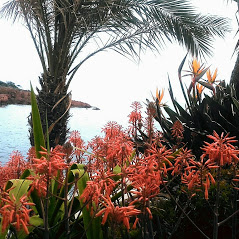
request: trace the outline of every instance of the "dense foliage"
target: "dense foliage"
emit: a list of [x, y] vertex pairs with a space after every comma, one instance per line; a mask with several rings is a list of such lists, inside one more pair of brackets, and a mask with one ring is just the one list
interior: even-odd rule
[[[180, 106], [173, 97], [172, 86], [169, 90], [175, 107], [175, 112], [163, 103], [164, 91], [157, 91], [153, 101], [146, 104], [146, 115], [142, 113], [143, 106], [138, 102], [132, 102], [132, 111], [129, 116], [129, 126], [126, 130], [115, 122], [108, 122], [102, 130], [103, 136], [94, 138], [87, 144], [82, 140], [79, 131], [73, 131], [64, 145], [49, 148], [49, 140], [43, 133], [35, 96], [32, 89], [32, 108], [35, 142], [35, 148], [30, 149], [26, 160], [17, 152], [13, 152], [7, 164], [0, 167], [0, 202], [1, 238], [133, 238], [238, 238], [238, 204], [239, 174], [238, 170], [239, 154], [237, 134], [233, 127], [237, 127], [238, 101], [233, 89], [223, 83], [216, 84], [217, 69], [212, 75], [208, 68], [203, 68], [195, 58], [190, 69], [191, 83], [187, 91], [182, 87], [186, 103], [186, 109]], [[179, 68], [179, 79], [181, 82], [181, 74], [185, 58]], [[155, 125], [159, 121], [162, 131], [157, 131]], [[208, 95], [202, 96], [202, 90], [208, 89]], [[206, 73], [207, 79], [203, 79]]]
[[[28, 30], [32, 39], [42, 66], [42, 73], [39, 78], [39, 87], [37, 97], [44, 134], [47, 122], [50, 128], [49, 142], [51, 147], [65, 143], [68, 131], [67, 122], [69, 118], [69, 110], [71, 102], [69, 87], [72, 80], [83, 63], [100, 52], [112, 49], [123, 55], [138, 59], [142, 51], [146, 49], [158, 50], [164, 46], [167, 41], [176, 41], [193, 54], [203, 55], [211, 53], [213, 37], [224, 37], [225, 33], [229, 31], [229, 27], [227, 19], [215, 16], [204, 15], [197, 13], [189, 1], [183, 0], [89, 0], [82, 1], [73, 0], [9, 0], [3, 6], [0, 12], [0, 16], [16, 20], [20, 19]], [[34, 145], [32, 123], [30, 119], [31, 133], [31, 144]]]
[[0, 86], [6, 87], [10, 87], [14, 88], [19, 89], [20, 85], [16, 85], [14, 82], [8, 81], [6, 82], [0, 81]]

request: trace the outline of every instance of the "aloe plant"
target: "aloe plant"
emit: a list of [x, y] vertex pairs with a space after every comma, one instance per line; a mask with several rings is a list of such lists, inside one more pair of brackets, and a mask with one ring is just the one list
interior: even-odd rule
[[[193, 96], [187, 93], [181, 81], [181, 72], [186, 58], [185, 57], [178, 70], [179, 79], [182, 91], [186, 104], [186, 108], [180, 105], [175, 98], [173, 93], [173, 89], [169, 78], [169, 92], [174, 108], [173, 109], [166, 105], [162, 107], [155, 101], [157, 112], [155, 119], [160, 125], [164, 134], [164, 136], [171, 145], [175, 144], [175, 140], [172, 136], [172, 125], [178, 120], [181, 122], [184, 128], [183, 139], [182, 143], [194, 151], [192, 152], [198, 157], [201, 153], [200, 147], [207, 138], [206, 135], [212, 134], [213, 130], [219, 133], [230, 133], [230, 135], [239, 138], [239, 101], [232, 85], [226, 85], [224, 81], [219, 83], [215, 88], [200, 79], [205, 73], [205, 69], [198, 77], [197, 81], [204, 86], [212, 90], [213, 89], [214, 94], [211, 96], [205, 94], [204, 97], [197, 95], [199, 94]], [[166, 113], [166, 116], [163, 112], [163, 109]]]
[[[63, 171], [58, 170], [58, 173], [55, 177], [39, 173], [35, 170], [33, 161], [33, 169], [29, 169], [25, 170], [20, 179], [15, 179], [8, 181], [4, 190], [15, 204], [21, 203], [22, 197], [26, 197], [30, 202], [30, 208], [34, 211], [30, 216], [29, 221], [26, 222], [27, 229], [17, 229], [10, 223], [5, 233], [0, 233], [0, 238], [4, 238], [8, 234], [10, 238], [58, 238], [56, 239], [62, 238], [66, 239], [85, 236], [88, 239], [104, 238], [101, 227], [101, 218], [94, 219], [90, 212], [80, 200], [79, 197], [83, 191], [89, 178], [88, 174], [83, 165], [77, 164], [73, 164]], [[41, 120], [35, 95], [31, 86], [31, 95], [32, 117], [36, 155], [39, 165], [42, 161], [46, 162], [51, 160], [51, 150], [49, 147], [49, 136], [43, 134]], [[45, 195], [41, 194], [34, 187], [32, 191], [32, 184], [42, 176], [48, 178], [42, 183], [46, 182], [46, 190]], [[60, 175], [64, 177], [62, 183], [60, 183]], [[1, 226], [2, 227], [3, 221], [0, 216]], [[48, 149], [44, 149], [46, 144]], [[47, 128], [45, 132], [49, 132]]]
[[[195, 89], [191, 95], [192, 85], [191, 84], [188, 90], [183, 86], [181, 72], [186, 59], [185, 57], [179, 67], [178, 72], [180, 84], [186, 107], [180, 105], [175, 98], [172, 86], [169, 79], [169, 92], [173, 106], [173, 109], [166, 105], [159, 104], [159, 101], [156, 97], [155, 102], [156, 112], [155, 119], [160, 125], [167, 143], [172, 147], [178, 143], [176, 138], [172, 136], [172, 129], [175, 122], [180, 121], [183, 127], [183, 136], [178, 147], [186, 147], [191, 149], [197, 160], [199, 160], [202, 153], [201, 148], [207, 139], [207, 135], [212, 134], [215, 130], [220, 136], [221, 132], [225, 134], [230, 133], [230, 136], [236, 136], [237, 140], [239, 137], [239, 100], [233, 85], [227, 85], [223, 80], [215, 87], [211, 84], [202, 80], [202, 77], [206, 71], [202, 69], [197, 78], [196, 82], [207, 88], [212, 92], [211, 96], [204, 94], [204, 96], [198, 92], [195, 85]], [[225, 219], [222, 223], [218, 223], [218, 212], [223, 210], [226, 218], [233, 218], [231, 226], [233, 238], [235, 239], [237, 223], [236, 217], [233, 213], [237, 212], [238, 205], [237, 198], [238, 192], [232, 189], [229, 182], [236, 169], [231, 169], [231, 175], [228, 179], [223, 181], [230, 187], [224, 193], [224, 197], [228, 198], [223, 203], [219, 201], [219, 197], [222, 202], [222, 195], [220, 179], [214, 193], [216, 204], [212, 203], [214, 210], [214, 218], [213, 229], [214, 227], [213, 238], [218, 238], [218, 233], [219, 227], [229, 219]], [[195, 206], [198, 211], [203, 206], [201, 205]], [[205, 206], [204, 206], [204, 211], [211, 210]], [[233, 205], [227, 208], [226, 204]], [[234, 215], [233, 217], [228, 215]]]

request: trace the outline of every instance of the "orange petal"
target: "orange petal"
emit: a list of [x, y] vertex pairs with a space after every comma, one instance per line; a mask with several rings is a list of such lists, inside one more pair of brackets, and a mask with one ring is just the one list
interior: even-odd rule
[[206, 72], [208, 81], [210, 84], [212, 82], [211, 73], [210, 69]]
[[108, 215], [110, 211], [108, 210], [106, 210], [106, 211], [103, 218], [102, 223], [102, 225], [104, 225], [107, 219]]
[[152, 220], [153, 217], [151, 211], [147, 206], [146, 209], [149, 215], [149, 219]]
[[134, 223], [132, 229], [136, 229], [136, 226], [139, 220], [139, 218], [136, 218]]
[[20, 219], [18, 213], [16, 216], [16, 228], [18, 232], [20, 229]]
[[209, 176], [213, 185], [214, 184], [216, 183], [215, 180], [211, 174], [212, 173], [208, 173]]
[[20, 221], [26, 234], [30, 234], [29, 233], [28, 229], [25, 223], [21, 218]]
[[208, 189], [206, 183], [205, 186], [205, 199], [208, 200]]
[[217, 67], [213, 75], [212, 79], [212, 83], [215, 82], [216, 76], [217, 78], [217, 72], [218, 70]]

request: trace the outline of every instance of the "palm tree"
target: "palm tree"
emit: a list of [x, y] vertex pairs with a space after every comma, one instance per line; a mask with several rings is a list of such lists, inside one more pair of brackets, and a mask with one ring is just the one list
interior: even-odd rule
[[[121, 54], [136, 59], [140, 56], [140, 51], [147, 49], [158, 50], [168, 41], [176, 41], [194, 55], [203, 55], [211, 53], [212, 43], [214, 36], [222, 37], [229, 28], [226, 19], [215, 16], [204, 16], [197, 13], [187, 0], [11, 0], [4, 4], [1, 10], [1, 16], [15, 20], [20, 18], [29, 31], [41, 62], [43, 71], [39, 79], [41, 87], [38, 91], [37, 99], [44, 129], [46, 129], [46, 114], [48, 122], [50, 135], [50, 145], [65, 144], [67, 129], [67, 121], [69, 117], [70, 97], [69, 86], [75, 74], [82, 64], [91, 57], [100, 52], [108, 49], [112, 49]], [[86, 54], [84, 50], [90, 44], [95, 49]]]
[[[237, 94], [239, 94], [239, 57], [238, 51], [239, 47], [239, 39], [236, 45], [234, 54], [235, 52], [237, 53], [237, 57], [235, 63], [234, 68], [233, 68], [230, 80], [230, 84], [233, 85], [237, 93], [238, 92]], [[238, 14], [239, 7], [238, 3], [237, 6], [237, 12]], [[237, 2], [239, 1], [235, 0], [233, 1]], [[238, 23], [238, 20], [237, 21]]]

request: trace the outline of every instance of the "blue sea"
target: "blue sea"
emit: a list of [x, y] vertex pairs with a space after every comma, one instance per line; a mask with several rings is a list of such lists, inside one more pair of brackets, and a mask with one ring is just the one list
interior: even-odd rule
[[[9, 105], [0, 107], [0, 162], [4, 163], [8, 160], [11, 153], [17, 150], [25, 157], [30, 146], [29, 137], [29, 129], [27, 117], [29, 116], [31, 110], [31, 106], [27, 105]], [[85, 142], [89, 141], [97, 135], [101, 135], [102, 129], [107, 122], [111, 121], [115, 121], [124, 127], [128, 127], [128, 119], [129, 109], [119, 111], [114, 109], [108, 108], [97, 110], [81, 108], [71, 108], [70, 111], [71, 117], [69, 121], [69, 125], [70, 131], [77, 130], [80, 132], [81, 136]]]

